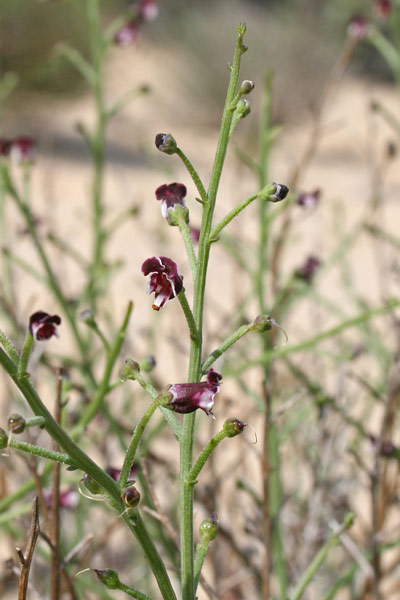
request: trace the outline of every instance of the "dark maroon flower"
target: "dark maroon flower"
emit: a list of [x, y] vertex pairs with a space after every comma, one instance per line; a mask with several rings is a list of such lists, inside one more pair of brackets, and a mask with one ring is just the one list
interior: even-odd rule
[[200, 234], [200, 229], [196, 227], [192, 227], [190, 228], [190, 232], [191, 238], [193, 243], [197, 243], [199, 242]]
[[177, 296], [183, 288], [183, 281], [181, 277], [178, 273], [176, 263], [169, 258], [160, 256], [162, 257], [153, 257], [148, 259], [143, 263], [141, 269], [144, 276], [151, 275], [147, 287], [147, 294], [155, 293], [154, 300], [152, 307], [157, 311], [164, 306], [167, 301]]
[[301, 267], [296, 270], [296, 276], [302, 279], [308, 283], [311, 283], [317, 271], [321, 264], [320, 259], [312, 255], [307, 258], [307, 259]]
[[139, 25], [136, 19], [133, 19], [119, 30], [117, 32], [114, 37], [115, 44], [122, 46], [128, 46], [137, 40], [139, 29]]
[[11, 147], [11, 141], [7, 139], [1, 138], [0, 139], [0, 156], [5, 156], [3, 157], [9, 156]]
[[347, 30], [348, 35], [356, 40], [360, 41], [365, 38], [368, 32], [368, 24], [364, 18], [360, 15], [354, 15], [351, 19], [348, 25]]
[[[59, 506], [63, 508], [72, 509], [76, 508], [78, 504], [79, 500], [79, 495], [73, 486], [60, 492], [59, 499]], [[51, 491], [44, 491], [44, 498], [45, 504], [48, 510], [51, 510], [52, 507], [53, 495]]]
[[321, 193], [319, 189], [315, 189], [314, 191], [308, 192], [299, 192], [296, 199], [296, 203], [301, 206], [307, 208], [313, 208], [318, 205], [320, 198]]
[[10, 154], [12, 159], [19, 163], [28, 163], [33, 161], [35, 157], [36, 151], [36, 144], [34, 140], [30, 137], [26, 136], [20, 136], [12, 141], [11, 144]]
[[58, 337], [58, 333], [56, 325], [61, 325], [61, 318], [57, 315], [52, 315], [52, 316], [47, 313], [42, 311], [38, 311], [31, 315], [29, 321], [29, 331], [30, 333], [36, 341], [40, 341], [47, 340], [54, 336]]
[[199, 408], [209, 415], [213, 416], [212, 411], [215, 395], [219, 392], [222, 375], [211, 368], [207, 374], [207, 382], [173, 384], [167, 389], [168, 400], [166, 407], [176, 412], [185, 414], [193, 412]]
[[164, 218], [168, 218], [168, 211], [178, 204], [184, 208], [186, 208], [185, 201], [184, 199], [186, 195], [187, 191], [186, 186], [180, 183], [173, 183], [169, 184], [164, 184], [160, 186], [156, 189], [155, 194], [157, 200], [161, 200], [161, 213]]
[[374, 3], [374, 7], [376, 12], [380, 17], [385, 18], [391, 13], [392, 9], [392, 4], [391, 0], [375, 0]]
[[368, 437], [375, 452], [377, 453], [379, 449], [380, 456], [388, 458], [399, 458], [400, 453], [400, 449], [396, 446], [389, 440], [383, 441], [380, 446], [379, 441], [373, 434], [369, 434]]

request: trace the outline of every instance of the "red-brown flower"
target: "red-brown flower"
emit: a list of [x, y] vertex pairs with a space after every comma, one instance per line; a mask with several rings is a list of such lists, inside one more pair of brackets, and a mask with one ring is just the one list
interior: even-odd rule
[[31, 315], [29, 321], [29, 331], [33, 338], [37, 341], [42, 341], [47, 340], [54, 336], [58, 337], [58, 332], [56, 326], [61, 324], [61, 318], [57, 315], [50, 315], [47, 313], [42, 311], [38, 311]]
[[186, 195], [187, 191], [186, 186], [180, 183], [172, 183], [170, 184], [164, 184], [160, 186], [156, 189], [155, 194], [157, 200], [161, 200], [161, 213], [164, 218], [168, 218], [168, 211], [178, 205], [183, 206], [181, 207], [186, 208], [185, 201], [184, 199]]
[[143, 275], [150, 276], [147, 286], [147, 294], [155, 293], [154, 301], [152, 306], [154, 310], [158, 310], [163, 307], [168, 300], [177, 296], [182, 289], [183, 285], [182, 277], [178, 273], [177, 267], [176, 263], [169, 258], [161, 256], [162, 257], [153, 257], [148, 259], [143, 263], [141, 268]]
[[207, 374], [207, 379], [205, 382], [189, 383], [180, 383], [171, 385], [168, 389], [166, 393], [169, 397], [166, 407], [176, 412], [185, 414], [193, 412], [199, 408], [209, 415], [213, 416], [212, 411], [215, 395], [219, 392], [222, 375], [211, 368]]

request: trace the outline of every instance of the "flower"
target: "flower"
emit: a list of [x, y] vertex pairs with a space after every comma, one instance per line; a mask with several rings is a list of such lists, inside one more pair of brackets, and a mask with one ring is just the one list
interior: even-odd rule
[[391, 13], [392, 9], [392, 5], [391, 0], [375, 0], [374, 5], [375, 10], [379, 17], [384, 18], [385, 18]]
[[183, 288], [183, 281], [182, 276], [178, 275], [177, 266], [175, 262], [169, 258], [161, 256], [162, 257], [152, 257], [143, 262], [141, 269], [144, 276], [151, 275], [147, 287], [147, 294], [155, 293], [154, 300], [152, 308], [157, 311], [164, 306], [167, 300], [177, 296]]
[[190, 235], [193, 243], [197, 243], [199, 242], [200, 234], [200, 229], [197, 227], [191, 227], [190, 230]]
[[296, 203], [300, 206], [307, 208], [312, 208], [316, 207], [319, 202], [321, 192], [318, 188], [311, 192], [299, 192], [296, 199]]
[[169, 211], [173, 209], [177, 205], [181, 205], [185, 210], [186, 206], [184, 199], [186, 195], [187, 191], [186, 186], [180, 183], [172, 183], [170, 184], [164, 184], [160, 186], [156, 189], [155, 194], [157, 200], [161, 200], [161, 213], [163, 217], [168, 219], [168, 215]]
[[128, 46], [132, 44], [137, 38], [139, 30], [139, 25], [137, 19], [133, 19], [115, 33], [114, 40], [115, 44], [122, 46]]
[[310, 255], [302, 266], [296, 270], [296, 276], [305, 281], [305, 282], [310, 284], [316, 273], [321, 264], [321, 262], [319, 258], [313, 255]]
[[165, 406], [171, 410], [176, 412], [185, 414], [193, 412], [199, 408], [209, 415], [213, 416], [212, 411], [215, 395], [219, 392], [220, 382], [223, 376], [211, 368], [207, 374], [207, 381], [194, 383], [181, 383], [170, 385], [165, 394]]
[[35, 156], [36, 152], [36, 144], [34, 140], [30, 137], [26, 136], [20, 136], [12, 141], [11, 144], [10, 154], [12, 159], [19, 163], [28, 163], [32, 162]]
[[36, 341], [40, 341], [47, 340], [54, 336], [58, 337], [58, 332], [56, 326], [61, 324], [61, 318], [57, 315], [52, 315], [52, 316], [47, 313], [42, 311], [38, 311], [31, 315], [29, 321], [29, 331], [30, 333]]
[[365, 38], [368, 32], [368, 25], [365, 19], [360, 15], [354, 15], [351, 19], [348, 25], [347, 30], [348, 35], [358, 41], [359, 41]]

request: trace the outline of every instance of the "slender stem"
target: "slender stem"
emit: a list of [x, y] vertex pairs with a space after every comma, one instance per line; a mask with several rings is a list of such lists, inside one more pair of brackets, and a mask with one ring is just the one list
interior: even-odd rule
[[226, 371], [230, 374], [234, 373], [236, 374], [241, 373], [250, 368], [257, 365], [264, 365], [269, 363], [275, 358], [283, 357], [291, 354], [312, 348], [319, 343], [323, 341], [339, 334], [346, 329], [352, 327], [357, 326], [374, 317], [382, 315], [392, 310], [400, 305], [400, 301], [393, 299], [386, 305], [377, 309], [368, 310], [353, 318], [344, 321], [338, 325], [330, 329], [315, 335], [300, 343], [292, 345], [288, 345], [273, 349], [269, 349], [263, 353], [263, 355], [257, 359], [250, 360], [244, 364], [232, 370]]
[[26, 375], [29, 358], [30, 354], [32, 350], [34, 341], [32, 336], [28, 330], [25, 340], [22, 352], [21, 351], [20, 359], [18, 365], [18, 377], [21, 378]]
[[192, 241], [190, 228], [186, 221], [184, 216], [184, 212], [180, 206], [175, 206], [175, 213], [180, 232], [185, 245], [192, 273], [193, 278], [195, 281], [197, 274], [197, 261]]
[[[238, 82], [241, 55], [244, 51], [243, 38], [245, 30], [245, 26], [239, 26], [238, 31], [238, 36], [223, 115], [218, 143], [208, 191], [208, 201], [204, 206], [199, 244], [197, 277], [194, 282], [194, 300], [193, 315], [197, 330], [199, 334], [197, 340], [191, 340], [189, 371], [188, 378], [190, 383], [199, 381], [201, 374], [202, 333], [204, 301], [206, 278], [210, 248], [209, 235], [211, 228], [217, 193], [229, 139], [229, 132], [234, 108], [231, 106], [234, 98]], [[195, 412], [184, 416], [180, 450], [180, 500], [181, 522], [181, 576], [182, 600], [194, 600], [194, 593], [193, 501], [193, 486], [187, 483], [187, 478], [192, 466], [193, 438], [195, 419]]]
[[196, 593], [202, 569], [205, 559], [210, 547], [209, 541], [205, 539], [201, 539], [203, 540], [197, 544], [195, 557], [194, 568], [195, 590]]
[[158, 400], [156, 398], [148, 407], [139, 421], [136, 426], [128, 448], [126, 453], [118, 483], [121, 488], [125, 488], [128, 480], [130, 471], [132, 467], [137, 449], [141, 438], [150, 419], [156, 410], [159, 404]]
[[189, 329], [190, 335], [191, 340], [198, 341], [199, 335], [193, 315], [186, 297], [184, 287], [177, 296], [180, 303], [185, 316], [186, 321]]
[[328, 555], [330, 548], [338, 544], [341, 534], [351, 526], [353, 521], [352, 515], [349, 515], [346, 521], [338, 531], [332, 532], [329, 538], [317, 553], [312, 561], [303, 574], [299, 582], [296, 586], [291, 595], [289, 600], [300, 600], [306, 589], [314, 577], [318, 570], [325, 561]]
[[124, 592], [137, 600], [151, 600], [148, 596], [135, 589], [120, 582], [118, 589]]
[[198, 458], [194, 464], [188, 476], [187, 481], [188, 484], [194, 485], [201, 470], [204, 466], [209, 457], [214, 450], [217, 446], [223, 439], [227, 437], [226, 433], [222, 430], [212, 437], [203, 449]]
[[206, 204], [208, 200], [208, 196], [204, 186], [196, 170], [191, 162], [179, 147], [177, 147], [175, 152], [181, 159], [185, 165], [200, 195], [201, 201], [202, 199], [203, 204]]
[[74, 462], [68, 455], [41, 447], [25, 442], [16, 440], [12, 438], [9, 442], [9, 447], [13, 448], [19, 451], [26, 452], [30, 454], [54, 461], [71, 466], [77, 466]]
[[0, 342], [3, 346], [12, 360], [17, 364], [18, 364], [20, 357], [18, 350], [4, 332], [0, 330]]
[[252, 202], [260, 196], [257, 194], [252, 194], [243, 201], [237, 206], [228, 213], [221, 221], [212, 231], [209, 236], [209, 241], [213, 242], [217, 241], [219, 235], [223, 228], [227, 226], [232, 220]]
[[244, 325], [237, 330], [225, 339], [203, 362], [201, 366], [202, 374], [205, 374], [213, 363], [229, 348], [238, 341], [246, 334], [254, 329], [253, 323]]
[[91, 421], [95, 416], [100, 408], [109, 390], [109, 384], [113, 368], [118, 357], [123, 343], [125, 339], [127, 329], [130, 317], [133, 307], [133, 303], [129, 302], [122, 324], [115, 338], [114, 344], [110, 348], [108, 354], [103, 377], [91, 401], [77, 424], [73, 429], [72, 436], [75, 437], [79, 435]]
[[[108, 501], [116, 511], [122, 514], [125, 508], [120, 499], [120, 489], [116, 482], [81, 450], [56, 421], [41, 400], [27, 377], [19, 379], [16, 367], [4, 351], [0, 348], [0, 363], [15, 383], [25, 398], [34, 414], [46, 418], [46, 429], [50, 435], [69, 456], [73, 461], [76, 467], [86, 473], [103, 488]], [[148, 560], [158, 584], [164, 600], [176, 600], [166, 569], [139, 515], [138, 515], [134, 525], [126, 514], [124, 519], [139, 542]]]

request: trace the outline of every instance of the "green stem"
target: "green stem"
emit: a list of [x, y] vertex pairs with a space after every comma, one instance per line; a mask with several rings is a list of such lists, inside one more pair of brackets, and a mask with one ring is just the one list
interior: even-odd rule
[[44, 458], [64, 464], [76, 467], [76, 465], [72, 459], [68, 455], [57, 452], [41, 447], [36, 446], [32, 444], [12, 439], [9, 442], [9, 447], [13, 448], [20, 451], [25, 452]]
[[184, 212], [183, 208], [180, 206], [176, 206], [174, 211], [181, 235], [185, 245], [192, 273], [193, 278], [195, 281], [197, 274], [197, 261], [192, 241], [190, 228], [185, 219]]
[[118, 589], [124, 592], [137, 600], [150, 600], [150, 598], [146, 595], [135, 589], [126, 585], [121, 582]]
[[[233, 113], [232, 102], [234, 98], [238, 82], [241, 55], [245, 50], [243, 43], [245, 27], [239, 26], [236, 48], [221, 125], [214, 163], [209, 185], [207, 202], [204, 206], [199, 243], [197, 276], [194, 282], [194, 300], [193, 315], [197, 330], [199, 334], [197, 340], [191, 340], [189, 371], [188, 378], [190, 382], [200, 381], [201, 373], [201, 359], [204, 301], [206, 278], [210, 248], [209, 236], [216, 199], [229, 139], [229, 131]], [[193, 531], [193, 486], [187, 484], [187, 478], [191, 470], [193, 449], [193, 439], [195, 420], [195, 412], [184, 416], [180, 450], [180, 501], [181, 523], [181, 574], [182, 600], [194, 600], [194, 562]]]
[[198, 341], [199, 335], [193, 315], [186, 297], [184, 287], [177, 297], [180, 303], [185, 316], [186, 321], [189, 329], [190, 335], [190, 339], [194, 341]]
[[274, 349], [270, 349], [264, 352], [262, 356], [257, 359], [250, 360], [245, 364], [226, 372], [230, 374], [239, 374], [252, 367], [258, 365], [267, 365], [274, 359], [312, 348], [319, 343], [323, 341], [339, 334], [343, 331], [351, 327], [357, 326], [374, 317], [382, 315], [392, 310], [400, 305], [400, 301], [393, 299], [386, 305], [377, 309], [368, 310], [354, 318], [346, 320], [334, 327], [324, 332], [319, 333], [304, 341], [297, 344], [284, 346]]
[[34, 340], [30, 332], [28, 331], [20, 357], [18, 365], [18, 377], [21, 378], [25, 376], [27, 372], [27, 368], [29, 357], [33, 347]]
[[353, 515], [348, 515], [345, 522], [339, 530], [331, 533], [330, 537], [317, 553], [312, 561], [303, 574], [299, 582], [293, 591], [290, 597], [290, 600], [300, 600], [306, 589], [319, 569], [325, 561], [331, 548], [332, 547], [338, 544], [340, 536], [342, 533], [351, 527], [353, 520]]
[[196, 592], [198, 585], [202, 568], [207, 554], [210, 548], [209, 541], [203, 540], [197, 544], [196, 549], [194, 567], [195, 591]]
[[204, 186], [196, 170], [191, 162], [179, 147], [177, 147], [175, 152], [181, 159], [185, 165], [200, 195], [203, 204], [206, 204], [208, 200], [208, 196]]
[[19, 353], [17, 349], [12, 342], [4, 332], [0, 330], [0, 343], [5, 349], [8, 354], [13, 361], [17, 364], [19, 363], [20, 357]]
[[254, 330], [254, 326], [252, 322], [251, 324], [243, 325], [237, 330], [225, 339], [203, 362], [201, 366], [202, 374], [206, 373], [212, 364], [234, 344], [250, 331]]
[[114, 343], [109, 350], [103, 377], [91, 401], [77, 424], [74, 428], [72, 434], [73, 438], [79, 435], [91, 421], [95, 416], [100, 408], [109, 390], [109, 384], [113, 368], [118, 357], [123, 343], [125, 339], [130, 316], [133, 308], [133, 303], [129, 302], [123, 321], [120, 328], [117, 333]]
[[134, 461], [135, 456], [140, 440], [149, 421], [159, 405], [158, 399], [155, 399], [146, 410], [136, 426], [128, 448], [125, 456], [119, 480], [119, 484], [120, 488], [126, 488], [128, 477]]
[[222, 220], [212, 231], [209, 236], [209, 241], [213, 242], [217, 241], [219, 234], [222, 230], [225, 227], [242, 211], [252, 202], [259, 197], [258, 194], [252, 194], [233, 209], [225, 216]]
[[[124, 506], [120, 499], [120, 489], [116, 482], [81, 450], [56, 421], [41, 400], [36, 391], [27, 377], [19, 379], [17, 368], [4, 351], [0, 348], [0, 363], [15, 383], [25, 398], [34, 414], [45, 418], [46, 422], [45, 428], [49, 434], [66, 453], [71, 459], [76, 467], [86, 473], [103, 488], [112, 507], [120, 514], [124, 512]], [[124, 515], [124, 519], [138, 540], [149, 561], [152, 570], [156, 578], [164, 600], [176, 600], [176, 598], [163, 563], [139, 515], [134, 526], [130, 521], [127, 515]]]
[[198, 458], [194, 464], [189, 474], [187, 479], [187, 483], [193, 486], [197, 481], [198, 476], [201, 470], [204, 466], [209, 457], [214, 450], [221, 441], [227, 437], [226, 433], [222, 430], [212, 437], [203, 449]]

